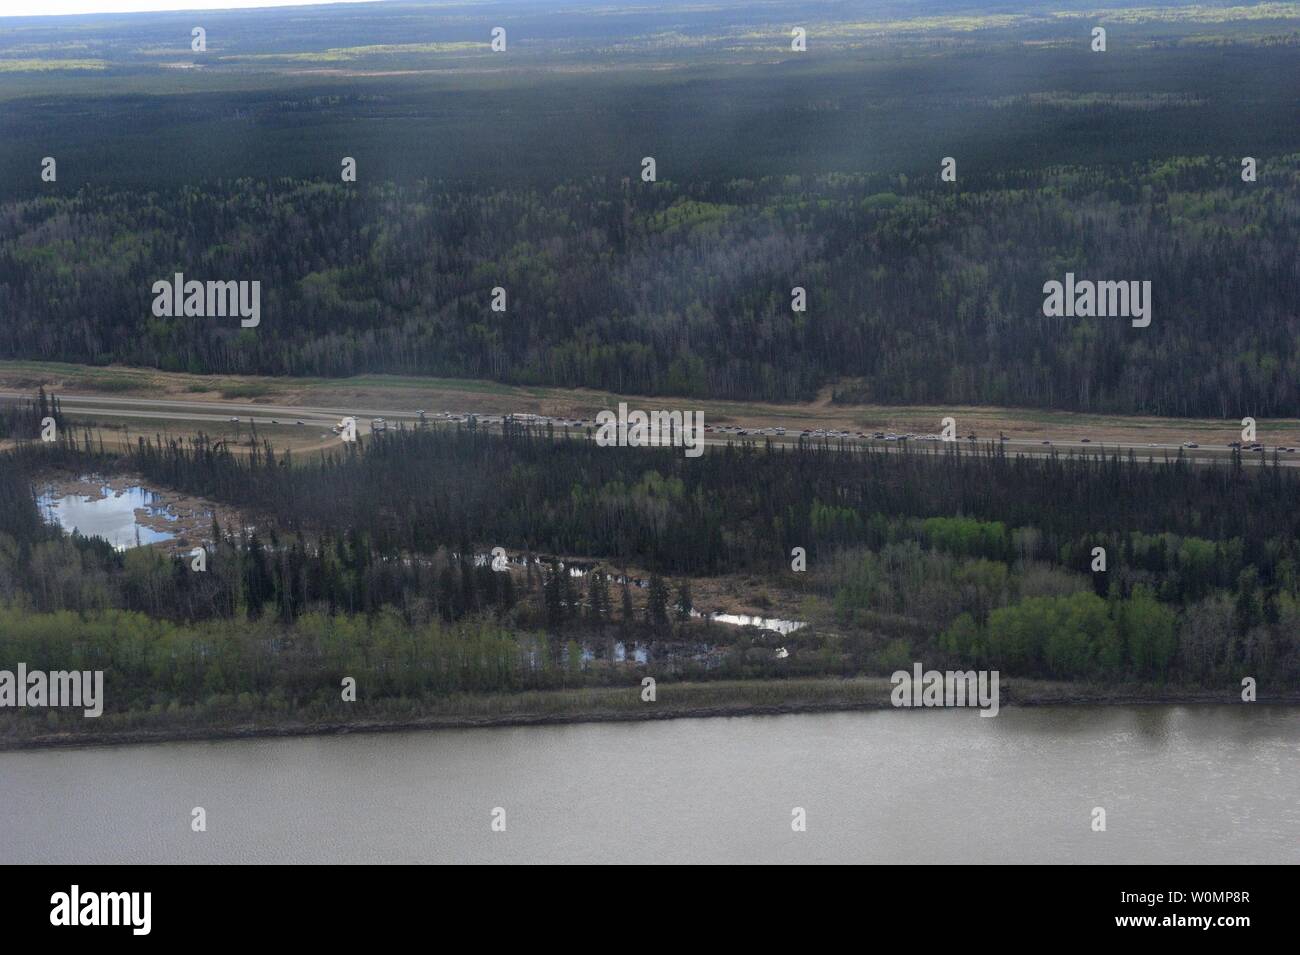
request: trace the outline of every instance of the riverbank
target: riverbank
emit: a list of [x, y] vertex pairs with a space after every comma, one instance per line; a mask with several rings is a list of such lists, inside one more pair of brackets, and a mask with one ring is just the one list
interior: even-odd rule
[[[222, 714], [219, 718], [195, 709], [158, 713], [106, 714], [95, 720], [79, 720], [75, 730], [48, 731], [35, 714], [6, 713], [0, 716], [0, 751], [7, 750], [427, 730], [794, 714], [892, 708], [889, 680], [883, 676], [845, 679], [813, 679], [659, 683], [654, 702], [641, 700], [641, 685], [499, 694], [456, 695], [435, 700], [392, 702], [381, 705], [345, 704], [355, 715], [343, 719], [339, 713], [292, 714], [278, 711]], [[1000, 686], [1000, 707], [1190, 704], [1242, 704], [1236, 688], [1218, 690], [1134, 685], [1109, 687], [1080, 683], [1006, 679]], [[1300, 706], [1300, 691], [1262, 696], [1259, 703]]]

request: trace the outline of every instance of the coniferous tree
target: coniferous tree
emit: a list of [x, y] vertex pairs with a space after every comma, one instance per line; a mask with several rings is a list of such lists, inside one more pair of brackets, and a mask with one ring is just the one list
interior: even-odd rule
[[676, 598], [674, 605], [679, 621], [684, 622], [690, 618], [691, 612], [694, 609], [689, 580], [683, 577], [678, 584]]
[[656, 573], [652, 573], [649, 580], [649, 585], [647, 593], [647, 606], [646, 615], [647, 619], [652, 625], [661, 626], [667, 623], [667, 613], [668, 591], [663, 579]]

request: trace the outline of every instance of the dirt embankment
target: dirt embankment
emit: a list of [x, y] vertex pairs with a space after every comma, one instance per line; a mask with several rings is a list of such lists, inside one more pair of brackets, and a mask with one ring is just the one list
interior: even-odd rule
[[[816, 679], [678, 684], [660, 684], [657, 702], [641, 701], [640, 687], [542, 691], [512, 695], [491, 695], [431, 703], [429, 713], [395, 718], [371, 717], [348, 720], [304, 720], [289, 716], [234, 721], [219, 725], [163, 725], [56, 732], [24, 732], [20, 725], [0, 723], [0, 750], [242, 739], [492, 727], [778, 715], [891, 709], [891, 683], [885, 678]], [[1212, 690], [1145, 686], [1101, 687], [1083, 684], [1008, 679], [1002, 682], [999, 708], [1038, 706], [1181, 705], [1300, 705], [1300, 690], [1262, 698], [1258, 704], [1243, 703], [1237, 690], [1230, 688]]]

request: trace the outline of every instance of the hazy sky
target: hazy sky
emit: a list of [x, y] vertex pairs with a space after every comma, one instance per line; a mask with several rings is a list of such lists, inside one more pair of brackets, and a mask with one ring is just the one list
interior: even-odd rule
[[94, 13], [183, 10], [227, 9], [282, 6], [300, 6], [326, 3], [353, 2], [353, 0], [0, 0], [0, 16], [29, 16]]

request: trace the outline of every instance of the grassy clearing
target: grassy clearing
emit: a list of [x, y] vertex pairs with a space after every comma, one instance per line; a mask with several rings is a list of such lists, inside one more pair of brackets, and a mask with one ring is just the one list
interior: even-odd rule
[[108, 64], [105, 60], [91, 59], [0, 59], [0, 73], [67, 71], [101, 71], [107, 69]]
[[271, 384], [251, 382], [243, 382], [219, 388], [221, 397], [226, 400], [249, 399], [269, 396], [277, 392]]
[[361, 58], [476, 52], [485, 52], [490, 48], [487, 42], [459, 42], [395, 44], [386, 44], [331, 48], [322, 51], [244, 54], [223, 55], [222, 61], [277, 61], [319, 63], [351, 62]]

